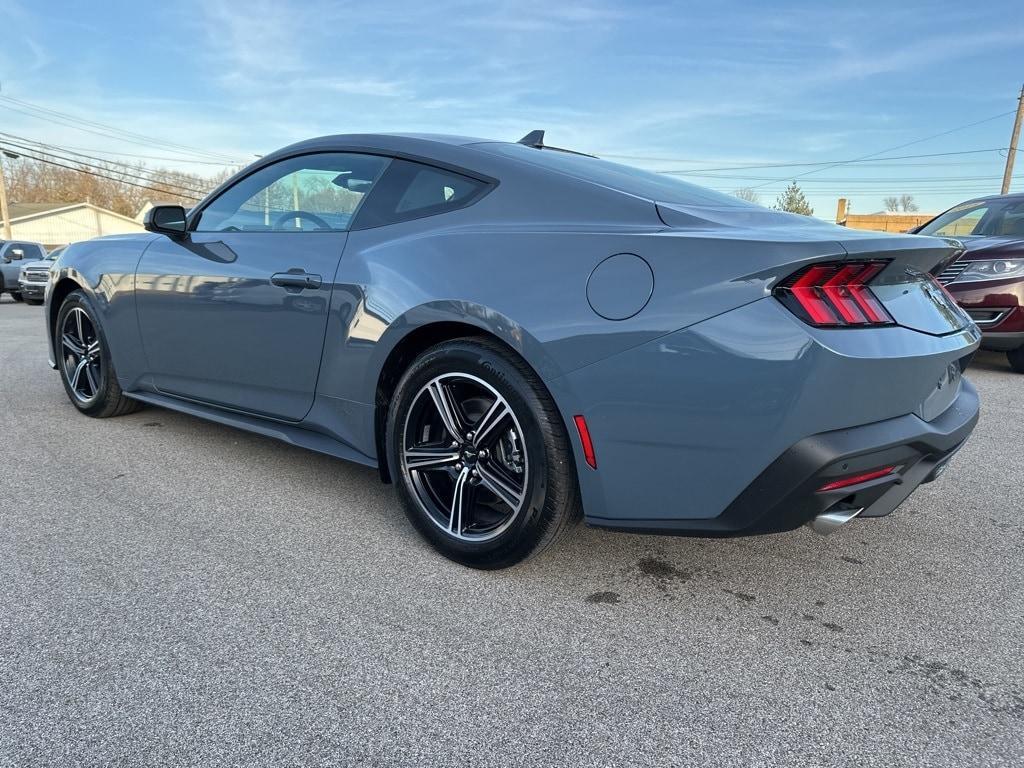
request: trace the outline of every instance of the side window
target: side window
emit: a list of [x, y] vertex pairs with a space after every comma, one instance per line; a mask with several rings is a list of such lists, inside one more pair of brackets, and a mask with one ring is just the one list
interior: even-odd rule
[[244, 178], [226, 190], [203, 210], [194, 228], [196, 232], [305, 231], [343, 231], [349, 228], [351, 221], [362, 202], [390, 162], [386, 157], [346, 153], [320, 153], [287, 159], [264, 168]]
[[438, 214], [467, 206], [483, 195], [490, 188], [487, 183], [458, 173], [402, 159], [394, 159], [359, 216], [359, 228], [365, 228]]

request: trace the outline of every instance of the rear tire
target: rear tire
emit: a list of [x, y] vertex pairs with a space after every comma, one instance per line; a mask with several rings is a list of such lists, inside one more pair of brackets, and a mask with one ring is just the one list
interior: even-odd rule
[[138, 401], [125, 397], [119, 385], [110, 355], [108, 343], [92, 303], [83, 291], [75, 290], [66, 297], [59, 310], [54, 336], [55, 353], [63, 384], [70, 400], [80, 412], [91, 417], [102, 418], [127, 414], [139, 409], [141, 405]]
[[1006, 353], [1010, 365], [1013, 370], [1019, 373], [1024, 373], [1024, 346], [1023, 346]]
[[497, 342], [466, 337], [438, 344], [418, 356], [402, 377], [391, 400], [386, 431], [387, 459], [408, 518], [433, 547], [450, 559], [470, 567], [488, 569], [508, 567], [537, 554], [555, 542], [581, 514], [573, 456], [566, 428], [544, 385], [523, 360]]

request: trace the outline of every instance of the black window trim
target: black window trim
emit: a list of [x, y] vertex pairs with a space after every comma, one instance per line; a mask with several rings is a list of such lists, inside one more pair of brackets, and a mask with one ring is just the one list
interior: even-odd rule
[[[483, 183], [480, 193], [470, 196], [465, 203], [445, 209], [449, 211], [458, 210], [475, 203], [499, 185], [499, 179], [453, 164], [405, 152], [344, 145], [327, 148], [307, 149], [280, 155], [271, 155], [246, 168], [223, 182], [194, 207], [187, 211], [186, 230], [187, 234], [216, 234], [204, 232], [196, 232], [195, 228], [206, 208], [231, 188], [263, 169], [284, 161], [306, 156], [328, 154], [358, 154], [381, 157], [389, 160], [402, 159], [458, 174]], [[377, 186], [376, 181], [373, 188], [364, 197], [351, 219], [349, 228], [343, 232], [349, 232], [389, 225], [394, 222], [366, 227], [358, 227], [358, 213]], [[307, 231], [303, 234], [337, 234], [343, 230]], [[389, 164], [384, 169], [378, 181], [388, 172]], [[266, 232], [248, 232], [247, 234], [263, 234]]]
[[375, 199], [380, 194], [378, 190], [384, 189], [387, 175], [393, 171], [393, 166], [389, 165], [368, 194], [364, 203], [354, 217], [349, 231], [362, 231], [444, 214], [466, 208], [474, 204], [492, 191], [497, 185], [497, 180], [477, 174], [466, 172], [434, 162], [427, 162], [409, 157], [394, 155], [394, 159], [400, 160], [420, 166], [460, 176], [479, 184], [476, 190], [458, 203], [450, 205], [446, 203], [414, 209], [403, 214], [395, 213], [389, 216], [386, 220], [374, 223], [360, 223], [360, 215], [363, 211], [372, 210]]

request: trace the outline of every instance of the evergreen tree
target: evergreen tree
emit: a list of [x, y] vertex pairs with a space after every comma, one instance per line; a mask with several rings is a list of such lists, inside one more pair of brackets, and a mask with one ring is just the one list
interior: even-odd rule
[[782, 211], [810, 216], [813, 212], [802, 191], [794, 180], [785, 191], [785, 192], [779, 195], [773, 208]]

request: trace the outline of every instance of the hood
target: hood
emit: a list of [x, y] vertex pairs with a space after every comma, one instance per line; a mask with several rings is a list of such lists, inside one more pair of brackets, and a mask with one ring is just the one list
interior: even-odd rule
[[1024, 238], [1012, 236], [960, 236], [956, 239], [961, 241], [967, 250], [960, 259], [964, 260], [977, 260], [1024, 257]]
[[31, 261], [23, 262], [20, 268], [25, 269], [37, 267], [43, 267], [48, 270], [55, 262], [51, 260], [33, 260]]

